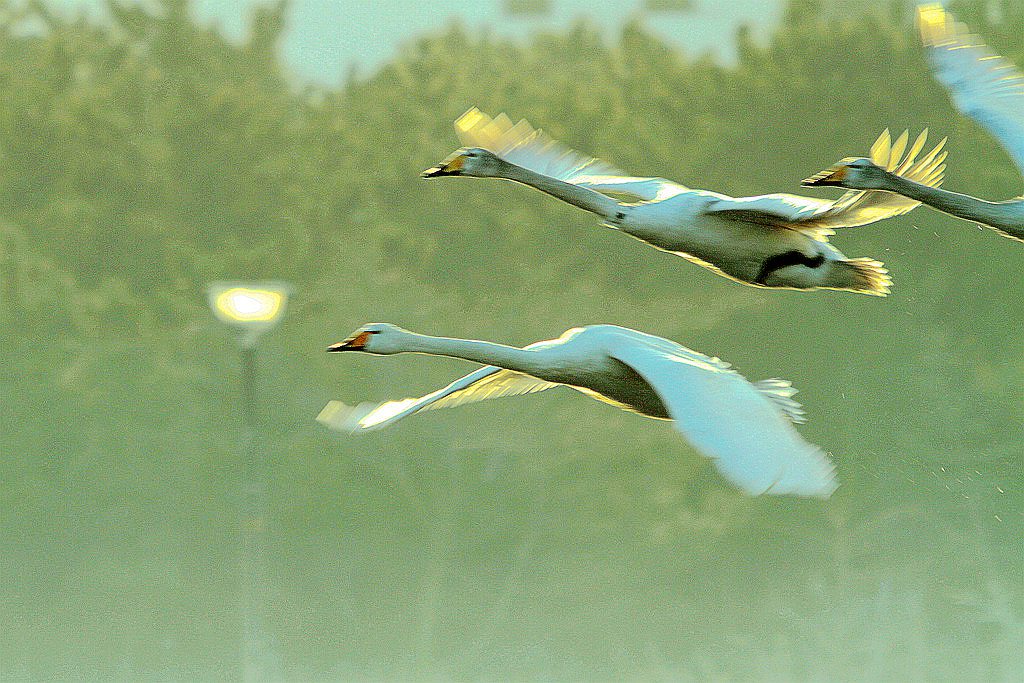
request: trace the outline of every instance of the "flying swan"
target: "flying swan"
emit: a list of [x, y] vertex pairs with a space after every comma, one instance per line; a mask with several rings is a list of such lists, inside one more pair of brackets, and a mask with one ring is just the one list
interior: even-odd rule
[[487, 342], [420, 335], [387, 323], [365, 325], [345, 340], [329, 347], [327, 351], [360, 351], [383, 356], [410, 352], [459, 358], [487, 365], [424, 397], [350, 407], [339, 401], [330, 401], [316, 419], [336, 430], [357, 432], [378, 429], [414, 413], [493, 398], [529, 394], [565, 385], [612, 405], [653, 418], [670, 420], [695, 448], [710, 458], [724, 477], [750, 495], [781, 494], [827, 498], [837, 487], [832, 463], [821, 449], [804, 441], [792, 424], [805, 422], [802, 407], [791, 398], [796, 391], [786, 380], [770, 379], [752, 384], [725, 363], [662, 338], [613, 325], [597, 325], [570, 329], [558, 338], [518, 348]]
[[[848, 259], [827, 241], [836, 228], [858, 226], [910, 212], [919, 202], [889, 193], [850, 191], [834, 202], [787, 194], [735, 198], [709, 191], [691, 189], [662, 178], [627, 177], [607, 163], [569, 149], [523, 120], [514, 125], [504, 113], [493, 119], [474, 107], [457, 119], [454, 126], [464, 147], [422, 173], [422, 177], [459, 176], [502, 178], [528, 185], [570, 204], [599, 215], [604, 224], [737, 281], [759, 287], [799, 289], [839, 289], [880, 296], [888, 294], [891, 280], [881, 262], [866, 258]], [[939, 184], [944, 170], [941, 143], [917, 161], [928, 131], [924, 131], [904, 157], [907, 136], [905, 132], [894, 144], [886, 130], [872, 147], [871, 156], [878, 165], [926, 185]]]
[[[937, 3], [917, 7], [917, 22], [922, 41], [927, 48], [937, 78], [948, 88], [957, 107], [989, 130], [1001, 143], [1024, 174], [1024, 75], [1009, 61], [996, 55], [977, 37], [972, 35]], [[885, 190], [916, 200], [953, 216], [987, 226], [1010, 238], [1024, 241], [1024, 197], [1006, 201], [993, 202], [920, 184], [913, 179], [897, 177], [865, 159], [848, 158], [802, 182], [805, 186], [830, 185], [863, 190]]]

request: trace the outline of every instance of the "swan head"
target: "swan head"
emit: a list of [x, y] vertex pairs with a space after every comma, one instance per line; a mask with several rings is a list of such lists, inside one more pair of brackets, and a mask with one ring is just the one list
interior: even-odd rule
[[403, 343], [409, 332], [392, 324], [384, 323], [371, 323], [362, 326], [341, 342], [332, 345], [327, 348], [327, 352], [359, 351], [379, 355], [389, 355], [399, 353], [405, 350]]
[[887, 171], [873, 163], [870, 159], [859, 157], [847, 157], [830, 167], [802, 181], [802, 186], [835, 186], [860, 190], [874, 190], [883, 189], [886, 181]]
[[445, 176], [498, 177], [505, 163], [496, 154], [482, 148], [461, 148], [450, 155], [440, 163], [422, 172], [420, 177], [431, 178]]

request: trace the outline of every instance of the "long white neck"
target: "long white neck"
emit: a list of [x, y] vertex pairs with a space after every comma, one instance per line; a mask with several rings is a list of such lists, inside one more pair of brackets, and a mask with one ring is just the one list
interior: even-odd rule
[[565, 202], [596, 214], [605, 219], [612, 219], [620, 209], [619, 203], [609, 197], [598, 192], [547, 176], [508, 162], [504, 162], [501, 177], [521, 183], [537, 189]]
[[990, 202], [967, 195], [924, 185], [890, 173], [887, 184], [884, 189], [921, 202], [953, 216], [987, 225], [1019, 238], [1024, 238], [1024, 200], [1019, 200], [1004, 202]]
[[491, 365], [535, 376], [543, 375], [548, 366], [539, 352], [483, 341], [438, 337], [407, 332], [403, 352], [420, 353], [458, 358], [486, 365]]

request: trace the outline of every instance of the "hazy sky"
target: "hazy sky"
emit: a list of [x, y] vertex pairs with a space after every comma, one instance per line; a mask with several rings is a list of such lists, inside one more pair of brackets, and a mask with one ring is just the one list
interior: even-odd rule
[[[552, 0], [552, 14], [541, 18], [513, 18], [504, 14], [505, 0], [291, 0], [290, 27], [283, 48], [287, 61], [301, 78], [334, 84], [354, 62], [363, 70], [371, 69], [392, 54], [397, 46], [415, 35], [438, 31], [456, 18], [469, 27], [489, 27], [500, 34], [524, 36], [536, 29], [563, 27], [582, 16], [612, 32], [641, 10], [643, 0]], [[729, 41], [737, 25], [745, 21], [759, 30], [774, 22], [782, 4], [781, 0], [694, 0], [695, 9], [683, 14], [644, 13], [647, 25], [670, 41], [691, 52], [715, 51], [726, 56], [730, 55]], [[242, 36], [251, 7], [270, 0], [194, 0], [194, 7], [200, 20], [218, 23], [229, 36]], [[83, 8], [94, 13], [104, 4], [103, 0], [47, 0], [51, 5], [65, 9]]]

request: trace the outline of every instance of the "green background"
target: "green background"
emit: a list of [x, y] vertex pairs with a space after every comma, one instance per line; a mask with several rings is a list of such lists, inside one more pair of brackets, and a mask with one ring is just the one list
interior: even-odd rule
[[[598, 226], [593, 218], [514, 184], [485, 181], [420, 181], [418, 174], [457, 146], [450, 122], [470, 106], [527, 118], [564, 142], [628, 170], [736, 195], [799, 190], [799, 180], [844, 156], [863, 153], [884, 127], [950, 137], [946, 187], [1000, 200], [1020, 193], [1021, 178], [995, 139], [955, 110], [928, 70], [907, 4], [885, 2], [835, 17], [810, 0], [790, 1], [778, 29], [762, 42], [740, 31], [736, 65], [685, 56], [634, 23], [613, 38], [583, 23], [520, 43], [457, 27], [410, 43], [380, 70], [333, 87], [296, 83], [278, 57], [286, 13], [275, 5], [257, 12], [244, 42], [232, 42], [193, 21], [185, 0], [164, 0], [145, 10], [111, 7], [107, 24], [35, 10], [30, 31], [18, 2], [0, 2], [0, 526], [0, 680], [220, 681], [240, 678], [239, 523], [242, 423], [238, 350], [207, 309], [202, 290], [211, 279], [282, 278], [296, 287], [285, 321], [259, 347], [261, 449], [272, 474], [267, 542], [267, 667], [271, 680], [851, 680], [1017, 681], [1024, 675], [1024, 482], [1021, 472], [1024, 402], [1023, 245], [926, 209], [833, 238], [845, 254], [884, 260], [896, 283], [888, 299], [835, 292], [768, 291], [744, 287]], [[366, 321], [390, 321], [420, 332], [526, 344], [584, 323], [615, 323], [660, 335], [728, 360], [751, 379], [778, 376], [793, 380], [811, 419], [801, 433], [834, 454], [842, 486], [829, 502], [743, 497], [669, 427], [562, 390], [423, 415], [359, 439], [328, 432], [312, 419], [327, 400], [381, 400], [427, 393], [474, 367], [440, 358], [327, 355], [322, 350]], [[1024, 66], [1024, 2], [953, 3], [952, 7], [994, 47]]]

